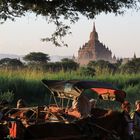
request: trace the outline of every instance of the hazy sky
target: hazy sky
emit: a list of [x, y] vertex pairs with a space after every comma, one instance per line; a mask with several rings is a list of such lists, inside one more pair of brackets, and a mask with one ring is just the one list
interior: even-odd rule
[[72, 56], [73, 54], [77, 56], [77, 52], [80, 46], [89, 40], [89, 35], [93, 28], [93, 21], [96, 25], [96, 30], [98, 33], [100, 41], [111, 49], [113, 56], [114, 54], [118, 57], [133, 57], [135, 52], [137, 57], [140, 57], [140, 11], [137, 12], [130, 10], [122, 16], [116, 16], [113, 14], [106, 14], [108, 15], [102, 14], [97, 16], [95, 20], [87, 20], [87, 18], [81, 16], [79, 22], [71, 26], [72, 34], [63, 39], [68, 43], [69, 47], [56, 47], [50, 43], [41, 42], [41, 38], [49, 36], [54, 31], [54, 27], [51, 23], [49, 26], [44, 18], [40, 17], [36, 17], [30, 14], [22, 18], [16, 19], [16, 22], [8, 21], [4, 24], [0, 24], [0, 53], [9, 54], [25, 55], [31, 52], [41, 52], [46, 53], [50, 55], [61, 55], [65, 56], [67, 55]]

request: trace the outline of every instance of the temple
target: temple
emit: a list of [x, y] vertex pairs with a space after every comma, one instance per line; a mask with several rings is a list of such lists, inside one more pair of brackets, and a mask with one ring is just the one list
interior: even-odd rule
[[111, 50], [102, 43], [100, 42], [98, 37], [98, 33], [96, 31], [95, 24], [95, 22], [93, 26], [93, 30], [90, 34], [89, 41], [83, 45], [83, 46], [79, 48], [78, 52], [78, 56], [76, 60], [80, 65], [81, 66], [86, 65], [91, 61], [96, 61], [100, 60], [109, 61], [111, 63], [115, 63], [116, 61], [116, 59], [115, 54], [112, 58], [112, 54]]

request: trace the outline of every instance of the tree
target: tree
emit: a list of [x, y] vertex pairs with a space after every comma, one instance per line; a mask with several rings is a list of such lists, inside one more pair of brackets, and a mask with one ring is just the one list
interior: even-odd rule
[[140, 58], [136, 58], [132, 59], [131, 61], [129, 61], [125, 64], [121, 66], [121, 68], [122, 72], [131, 74], [134, 73], [135, 74], [136, 73], [140, 73]]
[[48, 54], [45, 54], [41, 52], [32, 52], [28, 54], [23, 57], [24, 60], [30, 63], [41, 64], [46, 64], [50, 59], [50, 58]]
[[4, 66], [8, 65], [11, 59], [9, 58], [4, 58], [0, 60], [0, 65]]
[[61, 64], [64, 71], [78, 70], [77, 69], [79, 68], [79, 64], [77, 63], [72, 59], [67, 58], [63, 58], [62, 60], [61, 58]]
[[45, 70], [46, 69], [48, 71], [53, 72], [57, 72], [62, 70], [61, 62], [51, 62], [47, 63]]
[[78, 69], [79, 68], [79, 64], [75, 62], [74, 61], [74, 60], [67, 58], [65, 58], [60, 61], [62, 62], [51, 62], [47, 63], [46, 68], [47, 71], [55, 72], [62, 71], [62, 70], [65, 71], [74, 71]]
[[96, 71], [95, 70], [93, 67], [88, 66], [86, 67], [82, 67], [80, 68], [80, 72], [82, 75], [89, 76], [93, 76], [91, 77], [95, 76]]
[[88, 65], [86, 66], [91, 69], [88, 70], [92, 69], [90, 70], [94, 69], [94, 74], [96, 71], [96, 75], [111, 73], [112, 73], [112, 74], [116, 72], [117, 68], [115, 65], [110, 63], [110, 62], [102, 60], [97, 60], [99, 61], [90, 61]]
[[3, 23], [5, 21], [8, 19], [14, 20], [16, 16], [17, 17], [21, 17], [23, 16], [28, 12], [32, 12], [36, 14], [36, 15], [40, 15], [46, 17], [49, 23], [52, 22], [56, 25], [56, 30], [52, 35], [52, 36], [48, 38], [42, 39], [44, 41], [52, 41], [56, 46], [60, 46], [60, 43], [56, 40], [58, 39], [66, 46], [68, 45], [63, 42], [62, 37], [70, 33], [69, 31], [70, 27], [69, 26], [64, 24], [61, 19], [69, 20], [71, 23], [75, 23], [79, 18], [79, 14], [80, 14], [87, 17], [87, 18], [92, 19], [97, 15], [98, 15], [103, 12], [107, 13], [111, 13], [120, 14], [124, 12], [126, 7], [127, 8], [133, 8], [138, 9], [139, 7], [140, 0], [0, 0], [0, 21], [1, 19]]
[[16, 59], [6, 58], [4, 58], [0, 60], [0, 66], [5, 67], [19, 67], [23, 66], [23, 64], [20, 60]]

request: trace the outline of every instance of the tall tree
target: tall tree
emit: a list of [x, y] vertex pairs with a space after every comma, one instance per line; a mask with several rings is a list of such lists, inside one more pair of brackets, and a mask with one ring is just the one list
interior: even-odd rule
[[32, 52], [28, 54], [23, 57], [24, 60], [30, 63], [41, 64], [46, 64], [50, 59], [50, 58], [48, 54], [45, 54], [41, 52]]
[[56, 31], [53, 33], [51, 37], [43, 39], [43, 41], [52, 41], [56, 46], [60, 46], [60, 43], [56, 40], [59, 39], [62, 41], [62, 44], [67, 45], [63, 42], [62, 37], [66, 35], [71, 32], [69, 32], [70, 27], [64, 24], [61, 19], [69, 20], [72, 23], [76, 23], [74, 22], [78, 21], [79, 17], [80, 14], [87, 17], [88, 18], [92, 19], [97, 15], [98, 15], [103, 12], [107, 13], [111, 13], [120, 14], [124, 12], [126, 7], [127, 8], [133, 8], [138, 9], [140, 1], [140, 0], [0, 0], [0, 20], [3, 22], [7, 20], [8, 19], [14, 20], [16, 16], [17, 17], [25, 16], [27, 12], [32, 12], [36, 14], [37, 15], [39, 15], [47, 17], [48, 22], [52, 22], [55, 23], [56, 27]]

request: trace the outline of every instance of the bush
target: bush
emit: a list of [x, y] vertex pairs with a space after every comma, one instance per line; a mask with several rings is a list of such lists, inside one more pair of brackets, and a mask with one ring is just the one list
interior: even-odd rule
[[0, 96], [0, 100], [2, 100], [0, 101], [5, 100], [9, 102], [12, 102], [14, 99], [14, 93], [13, 92], [8, 90], [9, 91], [2, 93], [1, 91]]

